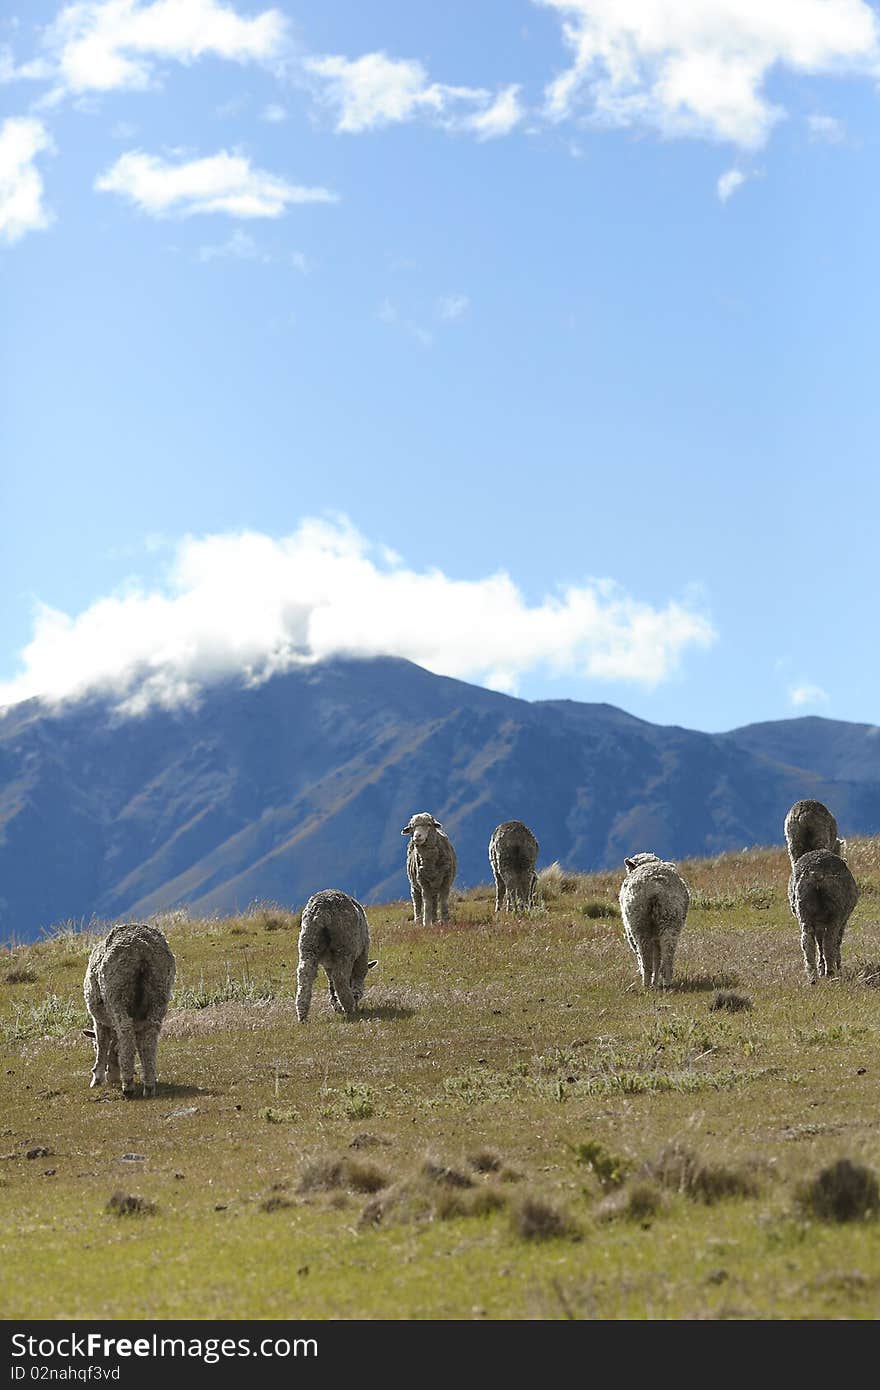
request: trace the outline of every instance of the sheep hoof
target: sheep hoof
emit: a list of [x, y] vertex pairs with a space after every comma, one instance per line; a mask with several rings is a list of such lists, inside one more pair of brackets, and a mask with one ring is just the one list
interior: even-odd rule
[[123, 1083], [122, 1088], [122, 1094], [125, 1099], [134, 1099], [135, 1095], [134, 1084], [132, 1081], [127, 1083]]
[[144, 1082], [143, 1089], [143, 1094], [144, 1098], [154, 1098], [156, 1095], [156, 1084], [149, 1085]]
[[103, 1084], [103, 1078], [99, 1078], [97, 1075], [93, 1074], [90, 1080], [90, 1089]]

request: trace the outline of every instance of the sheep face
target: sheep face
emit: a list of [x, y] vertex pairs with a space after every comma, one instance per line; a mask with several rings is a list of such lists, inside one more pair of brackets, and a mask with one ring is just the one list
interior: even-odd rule
[[419, 813], [411, 818], [408, 824], [402, 829], [401, 835], [411, 835], [413, 844], [421, 848], [429, 841], [433, 830], [442, 830], [442, 824], [428, 813]]

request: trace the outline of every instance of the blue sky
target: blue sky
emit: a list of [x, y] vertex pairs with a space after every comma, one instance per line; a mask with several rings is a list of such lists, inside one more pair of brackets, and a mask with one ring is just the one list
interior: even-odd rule
[[0, 705], [42, 692], [61, 699], [104, 684], [130, 709], [195, 697], [205, 679], [240, 668], [256, 679], [294, 660], [340, 651], [392, 651], [447, 673], [533, 698], [608, 700], [650, 720], [712, 730], [804, 713], [874, 722], [880, 659], [876, 651], [877, 385], [880, 22], [865, 0], [689, 0], [489, 0], [444, 4], [133, 0], [63, 5], [35, 1], [0, 18], [0, 276], [4, 303], [0, 563]]

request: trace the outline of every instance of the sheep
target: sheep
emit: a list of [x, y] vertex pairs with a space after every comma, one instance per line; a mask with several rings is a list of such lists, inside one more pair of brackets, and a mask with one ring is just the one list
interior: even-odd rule
[[801, 928], [801, 942], [808, 982], [815, 985], [818, 975], [825, 977], [837, 975], [841, 967], [841, 947], [844, 930], [858, 899], [859, 893], [854, 877], [842, 857], [826, 848], [803, 853], [794, 864], [788, 886], [789, 905]]
[[429, 813], [414, 814], [400, 833], [412, 837], [407, 847], [406, 864], [410, 885], [415, 922], [428, 926], [438, 921], [447, 921], [449, 916], [449, 895], [457, 870], [457, 858], [453, 847], [438, 821]]
[[513, 820], [498, 825], [493, 832], [489, 842], [488, 855], [494, 878], [496, 891], [495, 912], [501, 911], [502, 907], [515, 911], [528, 909], [534, 900], [537, 878], [535, 867], [540, 845], [531, 830], [521, 821]]
[[94, 1027], [83, 1031], [95, 1041], [95, 1060], [90, 1087], [103, 1085], [108, 1076], [112, 1085], [121, 1081], [123, 1095], [129, 1098], [134, 1094], [135, 1051], [140, 1057], [144, 1097], [156, 1095], [158, 1042], [177, 970], [174, 954], [162, 930], [150, 924], [128, 923], [116, 925], [91, 951], [84, 978], [84, 999]]
[[644, 987], [668, 988], [671, 984], [675, 951], [680, 933], [684, 925], [690, 901], [689, 889], [673, 863], [661, 860], [652, 853], [641, 853], [624, 860], [627, 873], [620, 890], [619, 899], [627, 943], [635, 955]]
[[838, 836], [838, 827], [834, 816], [824, 804], [816, 800], [806, 799], [797, 801], [786, 814], [784, 825], [784, 833], [792, 868], [801, 857], [808, 852], [824, 849], [843, 857], [844, 843]]
[[299, 962], [297, 976], [296, 1012], [300, 1024], [307, 1021], [313, 987], [319, 966], [323, 966], [328, 978], [331, 1005], [336, 1012], [351, 1015], [356, 1011], [364, 992], [367, 972], [378, 964], [376, 960], [369, 960], [370, 934], [366, 913], [362, 904], [342, 891], [327, 888], [312, 895], [303, 909], [299, 942]]

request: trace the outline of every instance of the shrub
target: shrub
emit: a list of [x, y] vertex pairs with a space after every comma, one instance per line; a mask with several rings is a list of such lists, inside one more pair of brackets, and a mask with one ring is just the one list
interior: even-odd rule
[[609, 1153], [598, 1142], [590, 1140], [573, 1146], [577, 1162], [590, 1168], [604, 1190], [620, 1186], [624, 1181], [628, 1165], [624, 1159]]
[[843, 1158], [819, 1172], [812, 1181], [805, 1183], [798, 1189], [797, 1200], [802, 1210], [824, 1221], [846, 1222], [876, 1217], [880, 1208], [880, 1190], [874, 1171]]
[[754, 1196], [757, 1192], [757, 1185], [752, 1176], [741, 1171], [704, 1162], [686, 1148], [674, 1144], [664, 1149], [657, 1160], [645, 1165], [645, 1175], [666, 1187], [697, 1201], [710, 1205], [724, 1198]]
[[155, 1203], [140, 1196], [117, 1191], [109, 1199], [106, 1209], [107, 1213], [119, 1216], [125, 1216], [153, 1214], [158, 1210]]
[[724, 1011], [735, 1012], [752, 1009], [752, 1001], [750, 997], [730, 990], [718, 990], [715, 995], [709, 1011]]
[[514, 1209], [512, 1215], [512, 1228], [515, 1234], [525, 1240], [543, 1240], [555, 1238], [572, 1238], [578, 1234], [577, 1228], [569, 1216], [542, 1198], [532, 1195], [524, 1198]]

